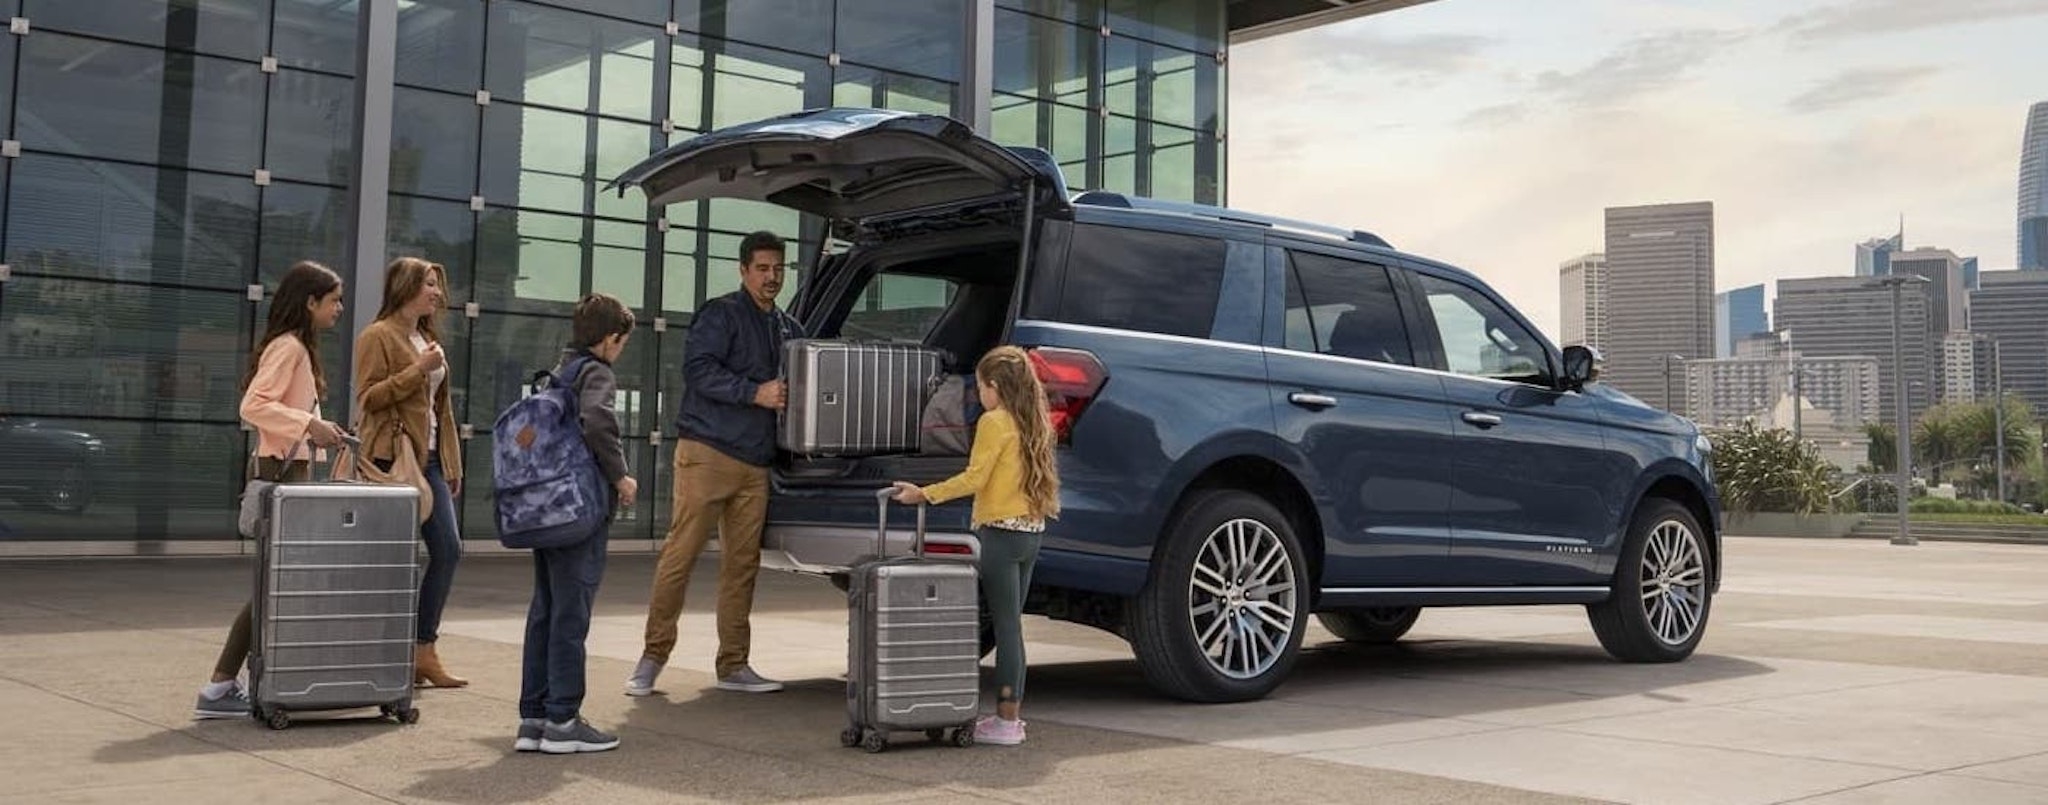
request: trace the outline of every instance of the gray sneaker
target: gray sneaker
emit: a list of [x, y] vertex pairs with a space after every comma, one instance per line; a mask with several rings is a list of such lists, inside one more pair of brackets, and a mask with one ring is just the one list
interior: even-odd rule
[[564, 754], [607, 751], [616, 748], [620, 742], [616, 736], [600, 731], [580, 717], [572, 721], [559, 724], [550, 722], [545, 725], [539, 747], [540, 752], [550, 754]]
[[761, 676], [747, 665], [718, 681], [716, 687], [721, 690], [749, 693], [768, 693], [781, 691], [784, 687], [781, 682], [767, 679]]
[[647, 658], [641, 658], [625, 684], [625, 694], [634, 697], [643, 697], [652, 695], [657, 692], [653, 687], [656, 679], [664, 667]]
[[226, 691], [217, 697], [208, 697], [203, 689], [198, 696], [194, 712], [194, 718], [199, 720], [214, 719], [249, 718], [251, 714], [251, 705], [246, 689], [237, 681]]
[[535, 752], [540, 751], [544, 732], [545, 719], [533, 718], [521, 718], [514, 746], [515, 752]]

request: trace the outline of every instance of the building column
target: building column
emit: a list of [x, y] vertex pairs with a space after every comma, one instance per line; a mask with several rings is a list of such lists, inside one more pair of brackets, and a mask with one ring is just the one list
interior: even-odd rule
[[[383, 273], [388, 236], [389, 181], [399, 0], [364, 0], [359, 4], [354, 110], [356, 124], [352, 141], [353, 168], [350, 177], [350, 224], [354, 233], [348, 252], [348, 303], [352, 313], [346, 335], [352, 345], [355, 336], [373, 321], [382, 303]], [[345, 365], [349, 378], [349, 409], [352, 422], [356, 390], [350, 349]]]
[[991, 121], [995, 8], [993, 0], [967, 0], [964, 18], [964, 34], [959, 89], [959, 119], [970, 126], [975, 133], [987, 138], [991, 133]]

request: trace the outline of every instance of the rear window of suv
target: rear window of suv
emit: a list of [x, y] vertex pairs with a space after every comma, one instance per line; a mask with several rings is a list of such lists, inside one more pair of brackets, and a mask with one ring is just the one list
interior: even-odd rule
[[1084, 224], [1075, 225], [1058, 303], [1051, 317], [1069, 323], [1136, 330], [1160, 334], [1204, 338], [1210, 335], [1225, 267], [1227, 248], [1224, 240], [1172, 233]]

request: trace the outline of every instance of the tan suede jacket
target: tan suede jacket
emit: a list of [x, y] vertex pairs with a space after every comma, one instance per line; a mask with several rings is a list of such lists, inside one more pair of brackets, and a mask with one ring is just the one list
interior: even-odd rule
[[427, 398], [428, 376], [416, 367], [419, 353], [415, 350], [404, 327], [386, 318], [368, 325], [355, 342], [354, 367], [360, 417], [359, 432], [364, 452], [374, 461], [394, 457], [395, 434], [401, 432], [411, 444], [421, 467], [427, 465], [429, 416], [439, 418], [438, 442], [439, 458], [445, 478], [451, 483], [463, 477], [460, 437], [452, 415], [450, 391], [454, 379], [452, 373], [431, 401]]

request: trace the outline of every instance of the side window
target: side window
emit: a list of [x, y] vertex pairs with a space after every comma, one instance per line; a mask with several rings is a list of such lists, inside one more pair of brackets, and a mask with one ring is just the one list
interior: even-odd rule
[[1435, 321], [1450, 372], [1459, 374], [1520, 382], [1544, 383], [1549, 375], [1547, 352], [1542, 343], [1486, 296], [1465, 285], [1426, 274], [1420, 274], [1419, 278]]
[[881, 274], [873, 278], [855, 302], [839, 329], [842, 337], [873, 340], [923, 341], [949, 306], [957, 291], [955, 282], [935, 277]]
[[1394, 364], [1413, 365], [1413, 352], [1398, 300], [1386, 269], [1381, 266], [1308, 253], [1291, 252], [1288, 276], [1285, 345], [1286, 349]]
[[1223, 240], [1171, 233], [1079, 224], [1074, 228], [1057, 315], [1059, 320], [1074, 324], [1123, 328], [1161, 334], [1205, 338], [1210, 334], [1225, 267], [1227, 247]]

